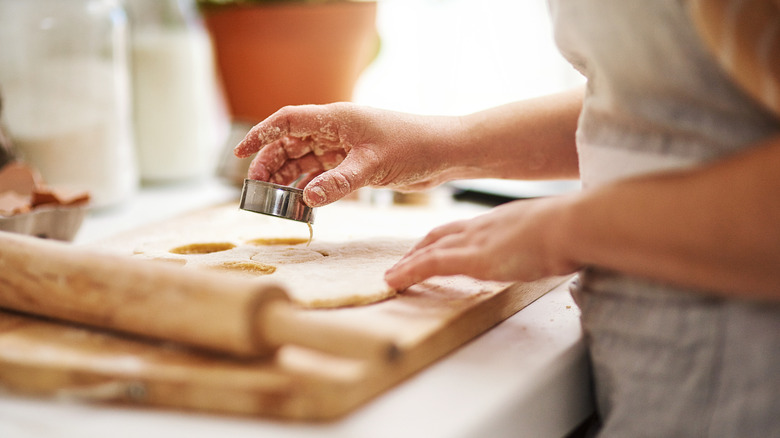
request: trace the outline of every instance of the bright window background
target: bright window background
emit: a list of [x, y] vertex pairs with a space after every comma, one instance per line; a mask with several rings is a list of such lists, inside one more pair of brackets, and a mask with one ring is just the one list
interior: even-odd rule
[[[554, 43], [547, 3], [543, 0], [379, 0], [377, 24], [382, 41], [379, 56], [364, 73], [356, 88], [354, 100], [359, 103], [387, 109], [423, 114], [455, 115], [468, 113], [514, 101], [560, 91], [583, 83], [583, 79], [560, 55]], [[488, 179], [452, 182], [456, 188], [516, 197], [534, 197], [560, 193], [579, 189], [577, 181], [512, 181]]]
[[379, 0], [377, 26], [383, 42], [377, 59], [364, 73], [356, 89], [355, 98], [357, 102], [388, 109], [427, 114], [463, 114], [520, 99], [541, 95], [571, 87], [583, 80], [559, 54], [553, 40], [546, 1], [537, 0]]

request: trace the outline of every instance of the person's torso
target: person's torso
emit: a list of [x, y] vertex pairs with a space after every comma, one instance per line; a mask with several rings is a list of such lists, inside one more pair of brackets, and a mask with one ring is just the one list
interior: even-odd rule
[[582, 180], [585, 187], [641, 173], [691, 166], [730, 154], [780, 130], [779, 122], [736, 86], [706, 49], [696, 32], [684, 0], [550, 0], [550, 8], [554, 24], [556, 41], [562, 53], [587, 79], [587, 92], [577, 136]]
[[[780, 304], [730, 300], [591, 267], [580, 278], [573, 292], [582, 311], [582, 320], [592, 362], [598, 406], [604, 422], [601, 433], [606, 436], [765, 436], [780, 431], [780, 398], [776, 396], [780, 381]], [[780, 135], [780, 123], [732, 82], [700, 41], [683, 0], [549, 0], [557, 42], [564, 56], [587, 77], [587, 92], [577, 133], [577, 144], [584, 190], [634, 175], [698, 166], [743, 150], [772, 135]]]

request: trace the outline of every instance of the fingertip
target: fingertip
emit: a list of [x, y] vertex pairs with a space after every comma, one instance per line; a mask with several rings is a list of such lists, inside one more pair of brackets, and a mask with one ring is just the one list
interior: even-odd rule
[[324, 190], [321, 186], [317, 185], [309, 185], [304, 190], [304, 202], [308, 205], [312, 207], [318, 207], [326, 204], [328, 199]]
[[409, 287], [412, 283], [405, 281], [403, 277], [399, 275], [398, 270], [394, 265], [394, 267], [385, 272], [384, 279], [388, 286], [398, 291], [403, 290]]
[[233, 152], [234, 156], [238, 158], [245, 158], [251, 155], [251, 153], [248, 153], [247, 150], [248, 148], [244, 141], [242, 140], [239, 144], [234, 147]]
[[384, 278], [386, 283], [391, 287], [397, 290], [403, 290], [423, 280], [424, 278], [418, 278], [418, 273], [416, 267], [420, 267], [419, 266], [409, 262], [412, 253], [410, 252], [405, 255], [389, 269], [385, 273]]
[[255, 128], [251, 129], [241, 141], [234, 147], [233, 152], [236, 157], [241, 158], [246, 158], [257, 152], [261, 149], [263, 145], [258, 139], [257, 133]]
[[243, 140], [234, 148], [233, 153], [239, 158], [246, 158], [259, 151], [268, 144], [285, 136], [287, 131], [281, 127], [276, 126], [270, 117], [265, 120], [252, 127], [247, 133]]
[[312, 180], [304, 189], [304, 200], [310, 207], [317, 207], [326, 205], [340, 199], [343, 195], [335, 189], [333, 178], [333, 174], [329, 172], [325, 172]]

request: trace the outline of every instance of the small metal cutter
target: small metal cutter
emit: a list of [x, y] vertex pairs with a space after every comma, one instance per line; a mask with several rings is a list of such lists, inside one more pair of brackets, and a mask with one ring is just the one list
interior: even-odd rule
[[314, 219], [314, 209], [303, 202], [303, 190], [296, 188], [257, 180], [245, 179], [240, 200], [240, 209], [296, 221], [312, 224]]

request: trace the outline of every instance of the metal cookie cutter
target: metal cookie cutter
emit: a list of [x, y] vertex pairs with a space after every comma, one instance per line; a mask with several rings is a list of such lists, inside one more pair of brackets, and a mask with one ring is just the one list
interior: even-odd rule
[[303, 190], [296, 188], [255, 180], [245, 179], [240, 200], [240, 209], [296, 221], [312, 224], [314, 219], [314, 209], [303, 202]]

